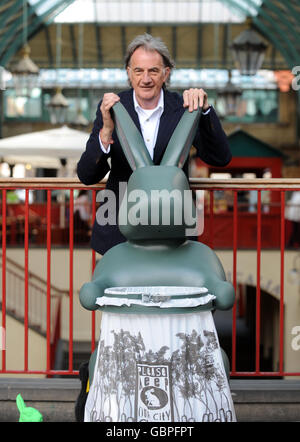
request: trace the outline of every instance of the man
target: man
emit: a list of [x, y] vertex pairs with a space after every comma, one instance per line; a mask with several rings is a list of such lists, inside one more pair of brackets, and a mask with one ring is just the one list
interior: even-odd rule
[[[197, 151], [197, 155], [208, 164], [215, 166], [224, 166], [228, 164], [231, 158], [228, 142], [214, 109], [209, 105], [207, 94], [203, 89], [193, 89], [185, 90], [182, 97], [178, 94], [167, 90], [165, 86], [169, 79], [172, 70], [174, 66], [166, 46], [159, 38], [155, 38], [148, 34], [144, 34], [136, 37], [128, 47], [125, 64], [131, 88], [117, 95], [113, 93], [104, 93], [103, 100], [99, 103], [93, 129], [77, 167], [78, 178], [86, 185], [91, 185], [98, 182], [110, 171], [106, 188], [112, 190], [115, 194], [118, 206], [119, 201], [119, 183], [128, 181], [132, 171], [126, 159], [116, 134], [111, 112], [112, 106], [119, 101], [123, 104], [143, 136], [147, 148], [155, 164], [159, 164], [173, 132], [186, 108], [191, 112], [202, 106], [202, 114], [197, 132], [193, 144]], [[95, 221], [92, 234], [91, 243], [93, 249], [102, 254], [115, 245], [126, 240], [119, 230], [117, 225], [100, 225]], [[182, 168], [188, 176], [188, 160]], [[107, 158], [112, 159], [110, 167]]]

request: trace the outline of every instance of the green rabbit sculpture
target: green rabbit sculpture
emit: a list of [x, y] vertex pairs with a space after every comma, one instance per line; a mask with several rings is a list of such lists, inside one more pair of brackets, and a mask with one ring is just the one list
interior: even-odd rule
[[[184, 213], [184, 199], [188, 198], [189, 184], [185, 174], [181, 169], [189, 153], [195, 128], [201, 111], [185, 112], [170, 140], [160, 166], [154, 166], [140, 134], [121, 103], [116, 103], [113, 108], [116, 118], [117, 131], [124, 151], [133, 170], [127, 186], [127, 194], [121, 204], [119, 214], [119, 228], [128, 241], [111, 248], [98, 263], [94, 272], [92, 282], [85, 283], [80, 291], [80, 301], [83, 307], [89, 310], [101, 310], [114, 311], [118, 310], [122, 313], [134, 313], [137, 308], [123, 307], [119, 309], [107, 306], [100, 308], [95, 301], [104, 295], [104, 290], [110, 287], [123, 286], [182, 286], [207, 287], [208, 291], [216, 296], [215, 300], [202, 308], [226, 310], [232, 308], [234, 301], [234, 289], [231, 283], [227, 282], [223, 268], [215, 252], [207, 246], [199, 242], [186, 240], [186, 230], [194, 227], [185, 223], [186, 214], [182, 213], [180, 218], [173, 207], [181, 207]], [[167, 224], [159, 221], [154, 224], [149, 223], [131, 224], [128, 219], [128, 215], [135, 207], [137, 201], [131, 202], [128, 197], [136, 192], [140, 198], [138, 205], [141, 213], [145, 213], [149, 209], [147, 220], [152, 219], [149, 204], [155, 195], [170, 195], [174, 201], [174, 206], [170, 207], [170, 217]], [[156, 213], [164, 213], [163, 203], [166, 199], [172, 204], [171, 198], [165, 197], [156, 202]], [[183, 223], [178, 223], [179, 218]]]
[[[160, 165], [154, 166], [140, 134], [121, 103], [116, 103], [113, 108], [117, 133], [128, 161], [133, 170], [119, 210], [119, 229], [128, 240], [112, 248], [101, 258], [96, 267], [91, 281], [84, 284], [80, 291], [80, 301], [83, 307], [89, 310], [95, 310], [129, 316], [141, 314], [150, 315], [181, 315], [197, 312], [211, 311], [215, 309], [226, 310], [232, 308], [235, 296], [232, 284], [226, 281], [225, 273], [220, 261], [215, 252], [204, 244], [187, 239], [189, 229], [196, 227], [197, 219], [187, 216], [187, 206], [192, 214], [196, 213], [187, 177], [181, 169], [187, 158], [202, 110], [190, 112], [186, 111], [172, 135]], [[157, 287], [178, 288], [187, 286], [193, 288], [205, 288], [204, 293], [194, 295], [207, 300], [197, 305], [181, 307], [177, 305], [161, 308], [163, 303], [155, 302], [128, 303], [128, 297], [134, 298], [139, 295], [126, 293], [126, 287], [136, 288]], [[89, 362], [90, 384], [92, 384], [96, 355], [94, 354]], [[115, 297], [127, 300], [121, 303], [108, 302]], [[224, 353], [225, 361], [224, 366], [229, 369]], [[161, 302], [163, 297], [158, 297]]]
[[43, 421], [43, 417], [41, 413], [36, 409], [35, 408], [26, 406], [26, 405], [21, 395], [22, 394], [18, 394], [16, 398], [16, 402], [18, 409], [20, 413], [19, 422], [41, 422]]

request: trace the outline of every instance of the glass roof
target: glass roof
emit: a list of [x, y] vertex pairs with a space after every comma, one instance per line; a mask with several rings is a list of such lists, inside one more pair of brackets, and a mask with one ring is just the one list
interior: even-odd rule
[[[68, 24], [84, 22], [89, 23], [99, 23], [103, 29], [106, 25], [116, 25], [116, 34], [114, 40], [119, 39], [120, 48], [125, 44], [126, 32], [122, 28], [142, 25], [147, 29], [153, 26], [179, 26], [215, 23], [242, 24], [247, 27], [246, 18], [252, 17], [252, 27], [267, 40], [284, 59], [287, 67], [291, 69], [299, 64], [300, 54], [300, 0], [288, 0], [284, 1], [276, 0], [8, 0], [0, 0], [0, 66], [8, 66], [11, 61], [24, 42], [24, 22], [23, 16], [24, 5], [31, 5], [25, 9], [28, 17], [26, 31], [29, 40], [45, 26], [51, 25], [54, 21]], [[102, 57], [101, 48], [101, 33], [97, 28], [97, 37], [100, 49], [97, 49], [98, 59]], [[172, 36], [175, 45], [176, 31]]]
[[28, 0], [28, 3], [33, 7], [34, 7], [36, 14], [40, 16], [46, 13], [52, 8], [55, 6], [60, 6], [61, 1], [59, 0], [42, 0], [44, 1], [36, 0]]
[[[249, 2], [245, 0], [239, 0], [238, 2], [242, 7], [242, 9], [232, 6], [235, 2], [228, 2], [219, 0], [127, 0], [75, 0], [56, 17], [54, 21], [64, 23], [93, 22], [104, 23], [108, 24], [113, 23], [147, 23], [151, 24], [160, 23], [223, 23], [228, 22], [237, 23], [242, 22], [246, 19], [246, 15], [257, 15], [257, 9], [261, 4], [263, 0], [253, 0]], [[50, 3], [56, 0], [46, 0], [45, 3]], [[29, 0], [34, 3], [38, 0]]]

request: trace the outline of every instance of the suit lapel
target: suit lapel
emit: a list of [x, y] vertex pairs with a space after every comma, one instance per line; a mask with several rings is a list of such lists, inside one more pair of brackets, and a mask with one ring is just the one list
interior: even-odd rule
[[180, 119], [184, 109], [182, 105], [179, 105], [177, 101], [175, 101], [169, 92], [165, 90], [164, 95], [164, 111], [160, 119], [160, 123], [156, 142], [154, 150], [154, 164], [159, 164], [162, 158], [163, 154], [172, 135]]

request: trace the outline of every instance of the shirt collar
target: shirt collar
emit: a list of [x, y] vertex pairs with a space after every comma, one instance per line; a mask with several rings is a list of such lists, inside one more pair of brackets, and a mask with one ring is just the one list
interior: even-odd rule
[[[159, 109], [161, 109], [161, 113], [163, 112], [164, 108], [164, 93], [162, 88], [161, 91], [159, 99], [157, 106], [153, 109], [150, 110], [152, 111], [151, 114], [152, 114], [158, 110]], [[141, 111], [142, 112], [145, 110], [139, 105], [136, 98], [135, 92], [133, 89], [133, 95], [134, 107], [137, 112]]]

